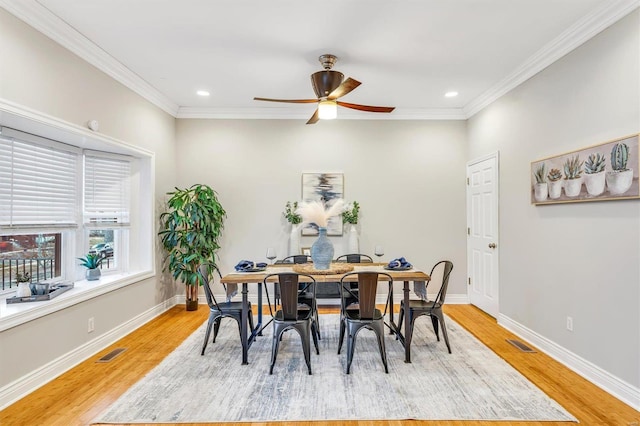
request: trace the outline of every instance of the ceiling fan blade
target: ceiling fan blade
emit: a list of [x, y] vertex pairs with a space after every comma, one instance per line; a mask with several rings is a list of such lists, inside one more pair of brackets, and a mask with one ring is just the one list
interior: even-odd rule
[[337, 101], [336, 102], [337, 104], [344, 107], [362, 111], [370, 112], [385, 113], [389, 113], [393, 111], [396, 107], [386, 107], [376, 106], [362, 105]]
[[328, 95], [327, 99], [334, 100], [346, 95], [359, 86], [361, 83], [358, 81], [349, 77], [339, 86]]
[[316, 103], [320, 101], [317, 99], [275, 99], [267, 98], [255, 97], [252, 99], [260, 101], [278, 102], [287, 103]]
[[314, 113], [310, 119], [308, 120], [306, 124], [315, 124], [319, 119], [319, 112], [317, 108]]

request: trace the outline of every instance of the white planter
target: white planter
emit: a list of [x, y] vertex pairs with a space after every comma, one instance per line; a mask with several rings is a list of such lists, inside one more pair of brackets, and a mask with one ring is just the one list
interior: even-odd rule
[[349, 224], [349, 227], [347, 235], [347, 253], [352, 254], [359, 253], [359, 241], [356, 224]]
[[606, 177], [606, 182], [608, 190], [611, 195], [619, 195], [623, 194], [629, 190], [631, 186], [633, 179], [633, 170], [631, 169], [621, 171], [613, 171], [607, 172]]
[[548, 188], [547, 183], [538, 183], [534, 184], [534, 196], [535, 200], [539, 202], [544, 201], [547, 199], [548, 195]]
[[548, 190], [549, 198], [552, 199], [558, 199], [561, 195], [563, 185], [563, 181], [561, 179], [554, 181], [550, 181], [548, 184]]
[[605, 184], [605, 174], [604, 170], [598, 173], [590, 174], [584, 174], [584, 180], [585, 186], [589, 195], [596, 196], [600, 195], [604, 192]]
[[575, 197], [579, 195], [581, 190], [582, 182], [583, 181], [580, 178], [576, 179], [567, 179], [566, 178], [564, 187], [565, 191], [565, 194], [569, 197]]
[[15, 295], [15, 297], [20, 297], [18, 298], [25, 297], [29, 297], [32, 295], [29, 282], [19, 282], [18, 285]]
[[300, 225], [292, 225], [290, 234], [289, 239], [289, 256], [297, 255], [301, 254], [300, 249]]

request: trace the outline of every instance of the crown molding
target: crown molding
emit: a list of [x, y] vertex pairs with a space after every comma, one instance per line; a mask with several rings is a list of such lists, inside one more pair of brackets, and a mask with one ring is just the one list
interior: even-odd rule
[[640, 6], [640, 0], [616, 0], [591, 12], [566, 30], [562, 34], [546, 45], [532, 56], [507, 77], [463, 107], [466, 118], [470, 118], [490, 104], [567, 54], [632, 12]]
[[169, 114], [175, 117], [179, 106], [148, 83], [104, 51], [65, 22], [56, 16], [35, 0], [0, 0], [0, 6], [18, 18], [111, 77]]
[[[176, 117], [182, 119], [303, 119], [307, 120], [313, 113], [313, 109], [289, 107], [266, 107], [244, 108], [211, 108], [179, 107]], [[403, 108], [398, 108], [389, 114], [373, 114], [351, 111], [341, 108], [338, 113], [339, 119], [356, 120], [465, 120], [466, 116], [462, 109], [456, 108], [439, 109]]]

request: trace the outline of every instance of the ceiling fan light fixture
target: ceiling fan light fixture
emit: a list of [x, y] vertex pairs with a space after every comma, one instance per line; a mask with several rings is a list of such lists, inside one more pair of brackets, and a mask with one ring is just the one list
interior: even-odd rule
[[318, 109], [318, 117], [323, 120], [337, 119], [337, 104], [335, 100], [324, 100], [319, 102]]

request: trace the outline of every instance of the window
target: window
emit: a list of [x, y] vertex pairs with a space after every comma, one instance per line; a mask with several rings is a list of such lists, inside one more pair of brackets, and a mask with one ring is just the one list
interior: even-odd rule
[[60, 263], [62, 233], [54, 233], [46, 234], [40, 233], [38, 234], [28, 234], [5, 236], [0, 236], [0, 267], [2, 275], [0, 279], [0, 290], [9, 290], [18, 274], [28, 274], [32, 282], [50, 279], [61, 275], [61, 261]]

